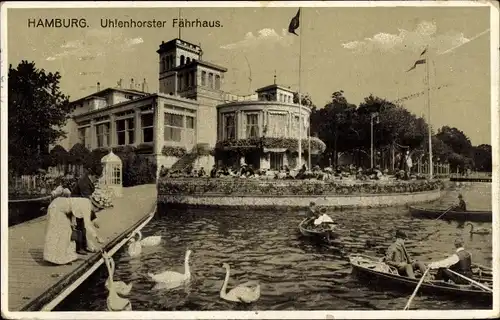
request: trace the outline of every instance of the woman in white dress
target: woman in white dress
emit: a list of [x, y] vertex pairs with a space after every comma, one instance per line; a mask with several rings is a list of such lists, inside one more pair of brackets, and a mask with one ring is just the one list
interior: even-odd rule
[[51, 203], [48, 208], [47, 219], [47, 225], [43, 256], [44, 260], [59, 265], [68, 264], [78, 259], [75, 242], [71, 240], [72, 230], [72, 217], [83, 218], [86, 230], [86, 236], [89, 243], [103, 243], [103, 241], [98, 235], [96, 229], [91, 221], [91, 215], [92, 211], [96, 212], [100, 210], [97, 204], [93, 205], [95, 202], [90, 199], [86, 198], [56, 197]]

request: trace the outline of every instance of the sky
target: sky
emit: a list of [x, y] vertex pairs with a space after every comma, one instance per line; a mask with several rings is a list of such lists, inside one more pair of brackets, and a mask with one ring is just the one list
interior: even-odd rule
[[[435, 129], [445, 125], [454, 126], [465, 132], [473, 144], [491, 143], [490, 132], [490, 13], [487, 7], [444, 7], [302, 8], [301, 23], [296, 36], [287, 32], [290, 20], [298, 12], [296, 7], [268, 8], [182, 8], [181, 17], [186, 19], [220, 20], [221, 28], [182, 28], [181, 39], [203, 46], [203, 59], [227, 67], [223, 88], [227, 92], [244, 95], [252, 93], [255, 89], [272, 84], [275, 72], [278, 84], [298, 89], [299, 83], [299, 52], [301, 57], [300, 92], [309, 93], [317, 106], [322, 107], [330, 100], [333, 92], [342, 90], [350, 103], [358, 104], [371, 94], [393, 100], [424, 91], [425, 66], [421, 65], [410, 72], [406, 72], [418, 58], [423, 49], [428, 46], [433, 63], [429, 65], [431, 85], [444, 87], [431, 93], [431, 123]], [[178, 37], [179, 29], [172, 26], [172, 19], [179, 17], [179, 10], [170, 8], [79, 9], [8, 9], [8, 63], [15, 66], [22, 60], [34, 61], [38, 68], [61, 73], [61, 90], [75, 100], [96, 91], [96, 83], [100, 82], [101, 88], [116, 87], [118, 80], [123, 79], [124, 87], [128, 87], [131, 77], [138, 83], [146, 79], [150, 93], [158, 90], [158, 56], [156, 52], [161, 42]], [[88, 28], [28, 28], [28, 19], [53, 18], [59, 17], [86, 18]], [[167, 20], [164, 28], [109, 29], [100, 27], [100, 18], [130, 20]], [[428, 117], [425, 94], [404, 101], [404, 106], [416, 115]]]

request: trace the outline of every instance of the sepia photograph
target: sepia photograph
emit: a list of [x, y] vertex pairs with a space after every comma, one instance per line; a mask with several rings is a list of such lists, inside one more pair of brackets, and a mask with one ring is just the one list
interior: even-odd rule
[[282, 319], [499, 318], [499, 222], [499, 5], [493, 1], [422, 1], [134, 2], [32, 2], [8, 1], [1, 4], [1, 175], [2, 317], [10, 319]]

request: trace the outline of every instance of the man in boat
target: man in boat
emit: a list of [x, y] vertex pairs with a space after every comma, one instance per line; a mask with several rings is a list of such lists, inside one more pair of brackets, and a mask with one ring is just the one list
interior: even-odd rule
[[412, 261], [409, 256], [406, 249], [404, 244], [404, 240], [407, 239], [407, 235], [401, 230], [397, 230], [395, 235], [396, 241], [389, 247], [383, 260], [387, 265], [395, 267], [400, 275], [415, 279], [414, 269], [418, 269], [423, 275], [426, 269], [425, 266], [422, 262], [416, 261]]
[[446, 282], [451, 280], [457, 284], [469, 284], [469, 282], [461, 277], [449, 271], [451, 270], [464, 276], [470, 278], [472, 277], [472, 265], [471, 254], [467, 251], [464, 248], [462, 239], [457, 238], [454, 243], [456, 248], [456, 252], [452, 255], [445, 259], [438, 261], [432, 262], [429, 264], [429, 268], [438, 270], [435, 280], [442, 280]]
[[462, 194], [460, 194], [458, 195], [459, 203], [456, 207], [455, 205], [453, 209], [455, 211], [463, 212], [467, 211], [466, 206], [466, 204], [463, 198]]

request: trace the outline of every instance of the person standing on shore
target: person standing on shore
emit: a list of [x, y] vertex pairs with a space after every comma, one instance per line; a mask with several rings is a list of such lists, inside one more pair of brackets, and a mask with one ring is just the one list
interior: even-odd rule
[[[103, 169], [102, 166], [96, 166], [92, 168], [88, 168], [80, 178], [72, 192], [71, 196], [75, 198], [85, 198], [90, 199], [95, 190], [95, 184], [96, 182], [102, 174]], [[76, 217], [76, 230], [81, 233], [80, 241], [77, 241], [76, 249], [78, 253], [84, 255], [88, 252], [94, 252], [88, 246], [86, 235], [85, 224], [83, 219]], [[97, 217], [94, 211], [92, 211], [90, 217], [90, 222], [92, 222], [94, 227], [98, 228], [99, 227], [97, 223], [93, 222], [97, 218]]]
[[81, 198], [64, 197], [64, 192], [53, 193], [54, 199], [50, 204], [47, 211], [47, 223], [43, 254], [43, 259], [48, 262], [58, 265], [64, 265], [72, 262], [82, 257], [77, 254], [75, 242], [72, 241], [72, 231], [71, 221], [73, 217], [79, 218], [83, 221], [84, 225], [89, 233], [88, 235], [98, 243], [104, 242], [98, 235], [97, 231], [90, 220], [91, 212], [101, 210], [94, 206], [95, 201], [91, 201], [91, 199]]

